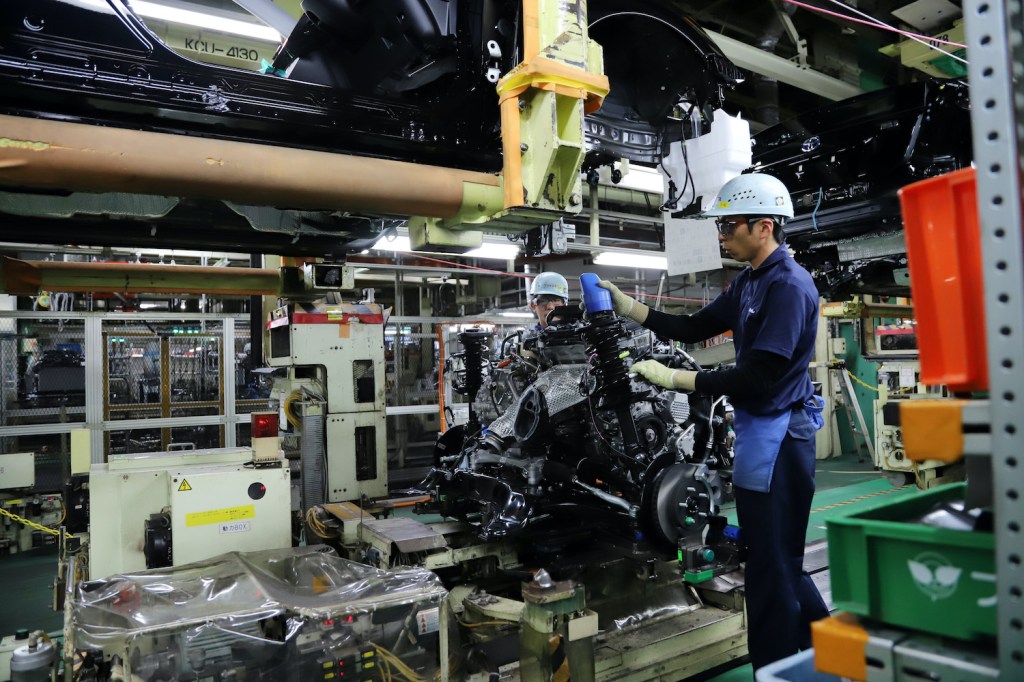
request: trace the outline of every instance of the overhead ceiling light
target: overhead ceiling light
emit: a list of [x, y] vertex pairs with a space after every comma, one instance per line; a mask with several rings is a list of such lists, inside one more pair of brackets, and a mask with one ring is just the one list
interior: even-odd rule
[[141, 16], [173, 23], [188, 25], [220, 32], [274, 42], [280, 42], [282, 38], [281, 34], [271, 27], [261, 24], [207, 14], [202, 12], [167, 6], [141, 0], [132, 0], [130, 4], [134, 11]]
[[398, 236], [392, 237], [384, 236], [377, 240], [377, 242], [373, 245], [372, 250], [388, 251], [402, 253], [407, 253], [411, 252], [411, 244], [408, 236]]
[[[459, 257], [470, 257], [487, 259], [512, 260], [519, 254], [519, 247], [514, 244], [484, 243], [482, 246], [462, 254], [458, 254]], [[390, 237], [386, 236], [378, 239], [371, 249], [375, 250], [402, 253], [417, 253], [412, 250], [409, 236], [400, 236]], [[441, 254], [450, 257], [454, 254]]]
[[[277, 43], [281, 42], [283, 36], [276, 30], [263, 24], [208, 14], [204, 12], [168, 6], [142, 0], [131, 0], [129, 4], [134, 12], [141, 17], [155, 19], [183, 25], [190, 26]], [[108, 3], [103, 0], [78, 0], [83, 4], [103, 8], [109, 8]]]
[[601, 265], [627, 267], [646, 269], [667, 270], [667, 258], [664, 256], [653, 256], [621, 252], [605, 251], [595, 255], [593, 259], [594, 264]]
[[531, 318], [535, 317], [534, 313], [530, 312], [514, 311], [504, 311], [497, 314], [502, 317], [517, 318]]
[[485, 243], [480, 247], [460, 255], [464, 257], [471, 257], [487, 259], [513, 260], [519, 255], [519, 249], [518, 245], [513, 244]]
[[447, 284], [463, 286], [468, 286], [470, 280], [466, 279], [444, 277], [424, 277], [424, 282], [428, 284]]

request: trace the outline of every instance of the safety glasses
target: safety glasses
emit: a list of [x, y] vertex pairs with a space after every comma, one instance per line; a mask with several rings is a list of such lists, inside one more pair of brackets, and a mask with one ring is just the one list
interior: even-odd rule
[[763, 220], [775, 220], [769, 217], [758, 217], [758, 218], [730, 216], [726, 218], [719, 218], [714, 221], [720, 235], [727, 238], [731, 237], [739, 226], [745, 224], [749, 224], [753, 225]]
[[731, 237], [739, 226], [748, 222], [748, 219], [744, 217], [734, 217], [730, 216], [725, 218], [717, 218], [715, 221], [716, 227], [720, 235], [727, 237]]

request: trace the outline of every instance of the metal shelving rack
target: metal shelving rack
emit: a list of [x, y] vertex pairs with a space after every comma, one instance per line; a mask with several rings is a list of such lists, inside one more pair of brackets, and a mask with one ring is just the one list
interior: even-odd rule
[[991, 494], [996, 523], [997, 612], [1000, 679], [1024, 681], [1024, 499], [1024, 367], [1024, 242], [1022, 238], [1021, 167], [1020, 151], [1024, 148], [1024, 106], [1024, 3], [1020, 0], [970, 0], [964, 3], [972, 105], [972, 124], [982, 245], [990, 390], [991, 460]]

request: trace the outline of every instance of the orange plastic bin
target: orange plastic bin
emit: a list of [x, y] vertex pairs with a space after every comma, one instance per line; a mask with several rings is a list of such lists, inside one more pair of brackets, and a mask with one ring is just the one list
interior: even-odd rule
[[974, 169], [965, 169], [905, 186], [899, 193], [903, 216], [913, 302], [916, 320], [922, 383], [945, 384], [953, 391], [982, 391], [988, 389], [988, 379], [981, 248]]

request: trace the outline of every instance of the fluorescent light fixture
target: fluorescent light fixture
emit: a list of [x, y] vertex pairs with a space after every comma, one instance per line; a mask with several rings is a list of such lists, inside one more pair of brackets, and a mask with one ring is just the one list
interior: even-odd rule
[[513, 260], [518, 256], [519, 250], [518, 245], [514, 244], [485, 243], [480, 247], [460, 255], [464, 257], [472, 257], [486, 259]]
[[[514, 244], [484, 243], [482, 246], [462, 254], [439, 254], [445, 256], [473, 257], [486, 259], [513, 260], [519, 254], [519, 246]], [[392, 237], [384, 236], [377, 240], [371, 249], [400, 253], [417, 253], [412, 250], [409, 236], [400, 236]], [[423, 253], [432, 253], [428, 250]]]
[[388, 251], [402, 253], [407, 253], [411, 252], [411, 244], [408, 236], [400, 236], [392, 237], [384, 236], [377, 240], [377, 242], [373, 245], [372, 250]]
[[[275, 29], [260, 23], [245, 21], [209, 14], [204, 12], [168, 6], [142, 0], [130, 0], [130, 5], [134, 12], [142, 17], [160, 20], [171, 23], [189, 26], [277, 43], [281, 42], [283, 36]], [[79, 0], [82, 4], [102, 8], [109, 9], [108, 3], [101, 0]]]
[[646, 269], [667, 270], [667, 258], [664, 256], [654, 256], [620, 252], [606, 251], [595, 255], [593, 259], [594, 264], [601, 265], [627, 267]]
[[422, 282], [429, 284], [447, 284], [463, 286], [468, 286], [470, 280], [466, 279], [453, 278], [435, 277], [424, 277]]
[[535, 317], [534, 313], [530, 312], [508, 311], [504, 311], [497, 314], [502, 317], [517, 318], [531, 318]]
[[172, 23], [182, 24], [271, 42], [281, 42], [282, 36], [278, 31], [266, 25], [206, 14], [202, 12], [167, 6], [141, 0], [131, 0], [130, 4], [134, 11], [141, 16], [166, 21]]

